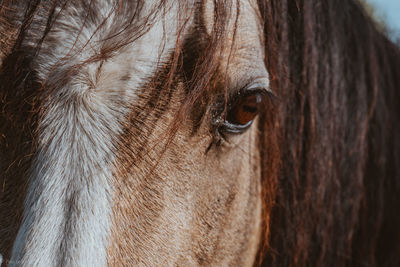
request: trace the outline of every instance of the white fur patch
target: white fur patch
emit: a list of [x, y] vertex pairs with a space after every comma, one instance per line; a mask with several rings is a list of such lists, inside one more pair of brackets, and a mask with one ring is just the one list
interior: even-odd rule
[[[149, 32], [121, 50], [118, 54], [103, 62], [101, 66], [99, 62], [84, 65], [65, 85], [52, 91], [44, 104], [45, 112], [40, 121], [38, 150], [31, 170], [23, 220], [13, 248], [10, 266], [106, 266], [107, 240], [110, 226], [113, 188], [111, 181], [114, 158], [114, 145], [121, 130], [121, 125], [129, 111], [130, 103], [135, 100], [135, 91], [142, 86], [145, 79], [155, 73], [159, 59], [165, 60], [175, 45], [177, 25], [171, 22], [177, 22], [177, 8], [169, 9], [164, 25], [163, 20], [158, 19]], [[55, 87], [69, 68], [99, 53], [103, 34], [95, 33], [97, 25], [86, 25], [78, 36], [77, 31], [81, 26], [80, 21], [71, 15], [78, 12], [71, 7], [55, 24], [54, 28], [42, 44], [43, 49], [34, 63], [41, 81]], [[81, 47], [93, 36], [92, 42], [79, 52], [79, 57], [71, 57], [70, 61], [59, 64], [60, 60], [69, 53], [76, 39], [77, 47]], [[102, 10], [105, 17], [111, 8], [108, 4], [102, 4]]]

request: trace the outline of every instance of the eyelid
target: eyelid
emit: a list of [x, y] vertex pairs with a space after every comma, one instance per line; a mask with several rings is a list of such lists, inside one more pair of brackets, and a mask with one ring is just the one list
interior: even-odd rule
[[266, 77], [262, 77], [253, 80], [245, 86], [239, 91], [239, 94], [254, 90], [264, 90], [269, 94], [275, 95], [269, 88], [269, 79]]
[[245, 85], [246, 90], [251, 90], [255, 88], [259, 89], [263, 88], [268, 91], [269, 91], [269, 79], [266, 77], [263, 77], [252, 80], [246, 87]]
[[233, 100], [236, 98], [240, 97], [241, 95], [246, 94], [252, 93], [252, 91], [262, 91], [267, 95], [269, 96], [269, 100], [271, 100], [273, 104], [277, 101], [279, 102], [280, 99], [275, 92], [270, 89], [269, 82], [269, 78], [265, 77], [261, 77], [251, 81], [251, 82], [242, 88], [229, 102], [230, 103], [235, 102], [231, 100]]
[[262, 77], [260, 78], [254, 79], [249, 83], [232, 95], [230, 97], [227, 104], [228, 109], [234, 104], [236, 103], [237, 99], [245, 95], [249, 95], [256, 91], [262, 92], [270, 97], [270, 99], [274, 100], [278, 99], [278, 98], [274, 92], [269, 88], [269, 79], [266, 77]]
[[243, 132], [247, 129], [252, 125], [253, 121], [250, 121], [246, 124], [245, 125], [233, 124], [225, 120], [220, 126], [224, 131], [229, 133], [238, 134]]

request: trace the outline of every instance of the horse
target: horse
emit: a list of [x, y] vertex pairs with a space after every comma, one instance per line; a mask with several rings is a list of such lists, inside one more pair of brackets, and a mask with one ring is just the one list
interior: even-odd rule
[[317, 0], [168, 0], [153, 1], [79, 0], [38, 0], [16, 1], [0, 1], [0, 251], [4, 264], [11, 266], [360, 266], [400, 266], [400, 216], [398, 212], [400, 201], [400, 49], [383, 34], [356, 0], [321, 1]]

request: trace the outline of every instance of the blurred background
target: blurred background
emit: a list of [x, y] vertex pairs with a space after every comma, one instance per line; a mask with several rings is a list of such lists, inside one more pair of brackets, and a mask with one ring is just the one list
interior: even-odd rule
[[362, 0], [360, 1], [366, 3], [366, 8], [371, 15], [375, 18], [382, 29], [384, 31], [388, 34], [391, 39], [400, 43], [400, 0]]

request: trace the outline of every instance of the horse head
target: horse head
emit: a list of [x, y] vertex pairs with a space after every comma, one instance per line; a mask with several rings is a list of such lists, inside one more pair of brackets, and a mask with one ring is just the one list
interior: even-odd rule
[[400, 80], [400, 53], [398, 48], [381, 33], [356, 0], [321, 1], [317, 0], [258, 0], [100, 1], [30, 0], [26, 1], [0, 1], [0, 249], [3, 261], [10, 266], [247, 266], [266, 264], [273, 266], [399, 266], [400, 235], [397, 229], [400, 221], [397, 209], [400, 198], [400, 113], [398, 107]]
[[[223, 5], [208, 0], [197, 3], [172, 1], [163, 3], [145, 2], [123, 3], [110, 1], [57, 3], [52, 6], [18, 7], [32, 10], [33, 14], [20, 45], [29, 55], [28, 79], [34, 84], [29, 96], [38, 111], [22, 135], [7, 133], [7, 140], [15, 138], [15, 146], [23, 144], [26, 137], [29, 144], [24, 155], [30, 154], [26, 167], [18, 168], [4, 180], [6, 195], [16, 194], [19, 199], [16, 205], [3, 198], [4, 205], [15, 205], [16, 210], [11, 213], [3, 207], [3, 220], [8, 220], [2, 248], [11, 265], [31, 266], [66, 265], [76, 266], [125, 265], [143, 265], [147, 266], [211, 264], [222, 265], [249, 265], [254, 261], [261, 235], [261, 180], [259, 139], [256, 115], [271, 96], [268, 75], [264, 62], [264, 38], [261, 16], [256, 2], [245, 0]], [[11, 55], [3, 64], [6, 68]]]

